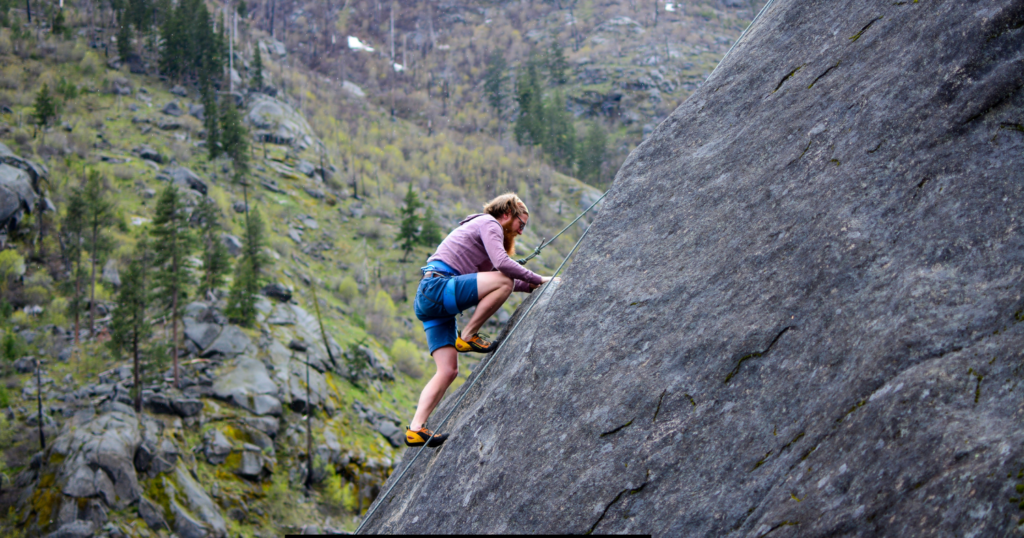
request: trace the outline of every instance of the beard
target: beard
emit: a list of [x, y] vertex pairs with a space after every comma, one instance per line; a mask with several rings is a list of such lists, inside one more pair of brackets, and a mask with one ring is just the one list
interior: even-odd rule
[[503, 246], [509, 257], [515, 257], [515, 248], [516, 238], [518, 234], [518, 227], [519, 223], [518, 219], [514, 218], [509, 221], [509, 222], [502, 226], [503, 230]]

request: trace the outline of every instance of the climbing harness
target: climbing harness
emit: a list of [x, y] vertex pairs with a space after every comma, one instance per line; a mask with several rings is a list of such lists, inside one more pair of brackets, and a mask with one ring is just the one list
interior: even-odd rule
[[775, 0], [769, 0], [762, 9], [758, 13], [745, 30], [741, 34], [711, 72], [705, 80], [705, 82], [711, 78], [717, 70], [719, 66], [721, 66], [732, 51], [742, 40], [747, 33], [767, 10]]
[[[446, 416], [442, 420], [437, 427], [437, 431], [441, 430], [448, 420], [454, 413], [479, 379], [483, 376], [486, 370], [493, 362], [503, 348], [505, 343], [509, 341], [521, 324], [529, 315], [535, 306], [540, 302], [541, 298], [589, 232], [589, 225], [557, 269], [550, 280], [541, 287], [537, 297], [500, 343], [495, 351], [487, 361], [472, 377], [473, 378]], [[362, 529], [371, 518], [377, 509], [387, 498], [393, 489], [398, 485], [426, 447], [424, 444], [416, 453], [386, 492], [377, 499], [365, 516], [354, 534], [359, 534]], [[607, 191], [599, 200], [605, 196]], [[591, 208], [597, 203], [596, 201]]]
[[549, 240], [536, 247], [531, 255], [515, 261], [521, 265], [524, 265], [539, 254], [542, 249], [549, 245], [585, 215], [594, 207], [607, 195], [609, 191], [606, 191], [589, 207], [585, 210], [557, 234]]

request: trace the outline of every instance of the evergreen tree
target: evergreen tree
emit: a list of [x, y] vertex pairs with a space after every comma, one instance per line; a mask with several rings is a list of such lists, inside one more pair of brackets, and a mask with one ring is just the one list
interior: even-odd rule
[[223, 71], [225, 42], [215, 31], [212, 18], [203, 0], [182, 0], [165, 17], [160, 30], [161, 38], [161, 47], [159, 64], [161, 73], [174, 80], [188, 79], [193, 81], [198, 80], [201, 71], [212, 77]]
[[219, 156], [222, 151], [220, 131], [220, 120], [216, 97], [215, 93], [210, 82], [209, 77], [203, 76], [200, 84], [201, 98], [204, 109], [204, 116], [203, 120], [206, 131], [206, 144], [208, 151], [209, 158], [212, 160]]
[[51, 27], [51, 33], [55, 36], [62, 36], [66, 33], [67, 29], [65, 25], [66, 21], [62, 8], [59, 8], [53, 16]]
[[440, 226], [436, 222], [436, 218], [432, 206], [427, 206], [425, 214], [422, 220], [422, 224], [418, 240], [421, 245], [431, 248], [435, 248], [439, 245], [443, 238]]
[[247, 222], [243, 248], [243, 257], [236, 265], [234, 280], [229, 293], [226, 313], [233, 322], [243, 326], [252, 326], [256, 317], [256, 295], [261, 289], [263, 269], [269, 262], [262, 250], [264, 242], [264, 236], [263, 223], [258, 209], [254, 208]]
[[253, 68], [253, 75], [250, 80], [250, 84], [253, 89], [260, 92], [264, 88], [263, 73], [263, 64], [261, 56], [260, 48], [257, 44], [255, 48], [253, 60], [252, 64]]
[[71, 282], [71, 299], [68, 305], [69, 314], [73, 315], [75, 336], [74, 341], [76, 348], [79, 344], [80, 324], [80, 316], [84, 303], [81, 286], [82, 278], [82, 257], [86, 231], [86, 221], [87, 209], [83, 189], [79, 187], [72, 189], [67, 201], [65, 215], [61, 225], [61, 232], [63, 237], [65, 261], [68, 266], [64, 269], [72, 275]]
[[607, 156], [607, 135], [602, 127], [596, 122], [591, 122], [588, 127], [582, 143], [579, 160], [579, 176], [583, 181], [595, 185], [602, 185], [601, 178], [602, 169]]
[[233, 97], [229, 96], [221, 100], [221, 127], [220, 138], [222, 151], [229, 156], [232, 160], [236, 174], [244, 174], [248, 169], [248, 159], [249, 155], [247, 130], [243, 124]]
[[422, 205], [417, 194], [410, 183], [404, 199], [405, 206], [399, 209], [402, 217], [399, 232], [397, 238], [401, 243], [401, 247], [404, 253], [402, 260], [403, 262], [407, 261], [408, 256], [419, 242], [420, 224], [420, 220], [416, 212]]
[[194, 249], [194, 238], [188, 226], [188, 216], [183, 199], [175, 186], [171, 183], [162, 192], [156, 204], [151, 232], [154, 239], [153, 275], [154, 286], [160, 290], [158, 305], [170, 314], [172, 326], [172, 352], [173, 370], [175, 386], [180, 388], [180, 380], [178, 364], [178, 336], [179, 304], [188, 297], [188, 291], [193, 279], [192, 268], [188, 259]]
[[572, 115], [566, 108], [565, 98], [561, 91], [556, 91], [554, 95], [546, 101], [544, 108], [544, 115], [546, 131], [544, 152], [550, 156], [553, 163], [567, 173], [571, 173], [576, 157], [576, 134]]
[[152, 0], [128, 0], [126, 11], [126, 17], [127, 21], [134, 26], [136, 31], [140, 34], [144, 34], [148, 32], [151, 26], [155, 12], [155, 7]]
[[564, 51], [557, 39], [553, 39], [551, 46], [547, 52], [546, 63], [550, 82], [557, 87], [568, 82], [568, 78], [569, 66], [565, 56]]
[[507, 69], [507, 63], [501, 50], [496, 48], [492, 52], [488, 59], [484, 89], [487, 95], [488, 102], [500, 123], [503, 106], [506, 95], [506, 91], [505, 86], [508, 80]]
[[41, 127], [46, 127], [56, 116], [56, 103], [51, 95], [47, 84], [44, 83], [37, 94], [34, 105], [34, 110], [32, 115], [37, 125]]
[[544, 122], [541, 84], [537, 59], [533, 54], [521, 69], [516, 81], [516, 100], [519, 107], [519, 115], [514, 130], [517, 143], [521, 145], [542, 145], [544, 141]]
[[129, 57], [133, 52], [131, 44], [132, 35], [130, 26], [123, 11], [119, 16], [119, 23], [120, 27], [117, 36], [117, 46], [119, 57], [122, 62], [127, 62]]
[[141, 413], [141, 401], [142, 385], [139, 355], [141, 342], [151, 334], [150, 325], [146, 320], [146, 309], [149, 303], [149, 295], [147, 287], [147, 275], [151, 259], [150, 249], [145, 232], [140, 237], [132, 260], [122, 279], [111, 321], [111, 339], [108, 344], [117, 356], [123, 356], [125, 351], [130, 351], [133, 359], [134, 382], [133, 386], [135, 411]]
[[230, 257], [226, 247], [220, 237], [222, 232], [219, 220], [219, 209], [213, 200], [207, 197], [202, 199], [196, 210], [199, 222], [200, 235], [199, 239], [202, 250], [202, 258], [203, 266], [201, 279], [197, 294], [202, 297], [211, 293], [225, 284], [227, 274], [230, 270]]
[[82, 192], [85, 211], [86, 233], [84, 245], [90, 256], [91, 270], [89, 323], [89, 335], [95, 335], [96, 301], [95, 293], [97, 274], [97, 267], [102, 259], [113, 247], [113, 243], [109, 236], [105, 233], [108, 228], [116, 223], [115, 208], [115, 202], [109, 198], [100, 173], [95, 170], [89, 170]]

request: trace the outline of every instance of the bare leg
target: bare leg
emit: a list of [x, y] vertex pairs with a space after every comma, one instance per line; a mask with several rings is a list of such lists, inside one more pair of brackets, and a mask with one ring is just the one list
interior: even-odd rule
[[467, 340], [475, 334], [483, 324], [489, 318], [501, 307], [511, 294], [513, 287], [513, 280], [502, 273], [494, 271], [494, 272], [477, 273], [477, 281], [479, 302], [471, 319], [462, 330], [461, 334], [462, 340]]
[[409, 428], [415, 430], [421, 428], [443, 397], [447, 389], [458, 375], [457, 352], [454, 346], [444, 346], [434, 351], [433, 356], [437, 366], [437, 371], [421, 392], [416, 412]]

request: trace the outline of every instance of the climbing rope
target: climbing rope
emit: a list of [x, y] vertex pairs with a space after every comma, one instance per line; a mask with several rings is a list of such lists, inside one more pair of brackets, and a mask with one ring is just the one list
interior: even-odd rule
[[745, 30], [741, 34], [737, 40], [735, 41], [727, 52], [715, 67], [711, 73], [704, 81], [710, 80], [713, 75], [722, 64], [735, 47], [739, 44], [747, 33], [754, 25], [772, 4], [775, 0], [769, 0], [762, 9], [758, 13]]
[[[462, 394], [436, 428], [436, 431], [440, 431], [449, 419], [459, 407], [477, 381], [482, 377], [486, 370], [495, 359], [503, 348], [505, 343], [509, 341], [521, 324], [530, 314], [561, 270], [589, 232], [589, 224], [587, 228], [554, 273], [551, 280], [542, 286], [538, 295], [502, 341], [484, 365], [476, 372], [468, 387], [463, 390]], [[354, 534], [359, 534], [379, 506], [384, 502], [391, 492], [401, 481], [417, 459], [427, 447], [425, 443], [409, 462], [387, 491], [375, 501]], [[598, 201], [606, 196], [605, 192]], [[596, 201], [591, 208], [597, 203]]]
[[534, 249], [533, 253], [526, 257], [515, 261], [521, 265], [524, 265], [539, 254], [541, 250], [550, 244], [584, 216], [604, 198], [609, 193], [606, 191], [589, 207], [584, 211], [557, 234], [549, 240], [543, 243]]

